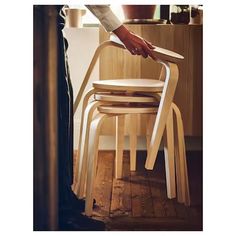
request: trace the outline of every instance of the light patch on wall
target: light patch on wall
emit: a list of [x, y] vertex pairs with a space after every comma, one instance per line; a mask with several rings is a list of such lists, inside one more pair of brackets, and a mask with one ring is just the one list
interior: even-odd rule
[[[84, 9], [86, 10], [86, 14], [83, 17], [83, 24], [99, 24], [99, 20], [84, 6], [86, 5], [69, 5], [70, 8], [73, 8]], [[113, 4], [111, 4], [110, 7], [111, 9], [114, 13], [120, 20], [122, 22], [124, 20], [124, 16], [123, 11], [121, 7], [121, 5]]]

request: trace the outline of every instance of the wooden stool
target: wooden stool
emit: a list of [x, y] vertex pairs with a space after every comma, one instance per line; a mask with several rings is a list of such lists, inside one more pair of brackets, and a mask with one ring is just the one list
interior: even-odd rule
[[[161, 74], [161, 80], [168, 80], [170, 76], [170, 67], [172, 67], [171, 71], [174, 82], [171, 87], [170, 85], [167, 92], [167, 86], [163, 88], [164, 84], [161, 83], [156, 81], [158, 89], [152, 90], [151, 84], [150, 82], [149, 90], [141, 89], [140, 92], [158, 92], [170, 93], [174, 94], [178, 78], [178, 68], [176, 64], [171, 63], [171, 61], [175, 63], [183, 59], [183, 56], [171, 51], [161, 48], [156, 47], [153, 51], [160, 59], [156, 61], [163, 64], [166, 70], [165, 77], [163, 75], [164, 73]], [[109, 41], [105, 41], [97, 48], [89, 66], [85, 76], [75, 100], [73, 109], [75, 114], [75, 112], [79, 104], [88, 81], [99, 56], [102, 50], [107, 47], [111, 46], [116, 47], [121, 49], [125, 49], [124, 45], [120, 44], [119, 42]], [[155, 130], [160, 133], [164, 133], [164, 125], [171, 102], [173, 97], [169, 95], [168, 99], [162, 99], [160, 108], [164, 110], [159, 114], [154, 126]], [[151, 147], [146, 164], [146, 169], [152, 169], [155, 161], [157, 152], [160, 144], [160, 140], [153, 136], [150, 144]], [[88, 102], [89, 97], [97, 91], [102, 90], [102, 83], [94, 84], [95, 89], [92, 89], [85, 95], [82, 108], [82, 121], [80, 127], [80, 138], [82, 134], [82, 130], [84, 111]], [[80, 158], [80, 151], [81, 141], [79, 141], [79, 146], [76, 158], [75, 166], [79, 166]], [[79, 168], [75, 168], [75, 176], [79, 176], [78, 172]], [[75, 193], [78, 186], [76, 184], [73, 189], [74, 189]], [[105, 89], [109, 87], [109, 85], [104, 83]], [[169, 64], [160, 60], [168, 60]], [[125, 88], [124, 84], [122, 83], [119, 85], [124, 88]], [[129, 91], [133, 84], [130, 84], [128, 91]], [[147, 82], [145, 79], [145, 84], [143, 84], [144, 88]], [[136, 91], [137, 87], [136, 85], [135, 89], [130, 91]], [[75, 178], [73, 182], [78, 182]], [[96, 89], [97, 85], [100, 89]], [[124, 90], [127, 91], [127, 89]], [[165, 104], [165, 106], [162, 105]]]
[[[119, 105], [115, 105], [111, 106], [101, 105], [101, 102], [94, 101], [86, 108], [93, 112], [95, 107], [98, 107], [99, 112], [104, 115], [99, 116], [99, 113], [92, 123], [90, 130], [90, 134], [85, 141], [82, 146], [85, 150], [89, 150], [89, 160], [87, 160], [87, 156], [82, 153], [83, 161], [80, 185], [80, 197], [83, 197], [85, 180], [85, 176], [88, 175], [86, 193], [86, 204], [89, 204], [86, 208], [86, 215], [90, 215], [92, 211], [92, 191], [95, 174], [97, 156], [98, 152], [98, 147], [99, 131], [102, 123], [106, 117], [116, 116], [116, 163], [115, 167], [116, 178], [122, 178], [122, 172], [123, 151], [124, 141], [124, 115], [121, 114], [140, 114], [153, 113], [157, 111], [157, 107], [138, 107], [136, 106], [132, 108], [128, 107], [123, 107]], [[177, 191], [178, 201], [189, 205], [190, 201], [188, 184], [186, 160], [184, 144], [183, 129], [181, 115], [176, 105], [172, 104], [172, 108], [167, 122], [164, 142], [166, 178], [167, 192], [168, 198], [173, 198], [176, 196], [175, 171], [175, 166], [176, 164], [177, 182]], [[173, 118], [172, 109], [176, 116], [177, 134], [174, 148], [173, 131]], [[88, 138], [92, 142], [88, 145]], [[91, 121], [87, 122], [88, 128]], [[89, 169], [88, 173], [86, 175], [86, 169]], [[174, 158], [174, 149], [175, 151], [175, 161]], [[104, 98], [108, 98], [106, 94]], [[98, 95], [101, 99], [101, 94]], [[131, 157], [131, 163], [133, 158]], [[87, 162], [87, 168], [85, 167]]]
[[[116, 171], [116, 175], [119, 179], [121, 175], [122, 168], [120, 168], [121, 158], [123, 149], [122, 126], [124, 126], [124, 119], [122, 114], [142, 114], [153, 113], [156, 108], [157, 114], [153, 131], [151, 135], [147, 158], [145, 167], [148, 169], [153, 169], [159, 147], [164, 131], [166, 125], [171, 124], [172, 118], [168, 118], [170, 113], [174, 94], [178, 79], [178, 68], [175, 62], [184, 58], [180, 55], [157, 47], [155, 50], [160, 59], [168, 60], [168, 62], [160, 60], [156, 61], [163, 65], [165, 69], [165, 76], [160, 80], [129, 79], [115, 80], [97, 81], [93, 83], [93, 88], [86, 94], [83, 102], [82, 115], [78, 156], [79, 164], [78, 172], [80, 185], [79, 197], [83, 192], [86, 173], [81, 173], [86, 170], [83, 163], [88, 163], [88, 172], [86, 198], [91, 199], [86, 202], [86, 215], [91, 214], [92, 184], [94, 176], [94, 166], [96, 166], [96, 152], [93, 147], [97, 147], [100, 126], [105, 117], [117, 115], [117, 129], [116, 160], [117, 164]], [[126, 96], [120, 100], [114, 101], [122, 104], [119, 106], [100, 106], [106, 102], [110, 102], [113, 92], [122, 92], [147, 94], [160, 99], [159, 108], [155, 107], [124, 107], [124, 103], [127, 103]], [[172, 148], [166, 148], [164, 153], [168, 153], [167, 157], [172, 155], [172, 161], [171, 168], [167, 168], [168, 172], [167, 175], [172, 175], [168, 184], [173, 187], [167, 187], [168, 197], [172, 198], [175, 194], [175, 184], [170, 184], [174, 177], [173, 150], [177, 150], [176, 153], [183, 155], [183, 143], [184, 138], [179, 133], [177, 141], [179, 149], [174, 149], [171, 135], [166, 135], [166, 142]], [[177, 172], [179, 177], [177, 177], [178, 195], [178, 200], [187, 203], [187, 194], [186, 179], [187, 175], [185, 169], [183, 159], [179, 158], [179, 164], [177, 164]], [[95, 53], [75, 102], [74, 107], [75, 112], [92, 70], [101, 50], [106, 46], [116, 46], [122, 48], [124, 46], [111, 42], [106, 42], [101, 44]], [[95, 99], [99, 100], [99, 91], [103, 91], [112, 92], [112, 94], [104, 97], [99, 101], [93, 102], [88, 105], [88, 100], [91, 95], [95, 93]], [[135, 170], [136, 157], [133, 151], [131, 151], [133, 157], [131, 163], [131, 169]], [[93, 112], [97, 107], [100, 113], [91, 123]], [[87, 150], [88, 139], [95, 140], [92, 148], [91, 144]], [[134, 138], [131, 149], [136, 151], [136, 143]], [[141, 102], [145, 103], [145, 100], [151, 102], [151, 98], [146, 98]], [[89, 159], [86, 160], [87, 152], [89, 152]], [[131, 101], [137, 99], [132, 95]], [[166, 129], [166, 133], [168, 134], [170, 129]], [[169, 155], [171, 149], [173, 154]], [[134, 120], [135, 116], [132, 115]]]
[[[178, 107], [173, 103], [172, 104], [171, 109], [168, 116], [164, 137], [164, 146], [166, 171], [167, 193], [168, 198], [172, 198], [175, 197], [175, 167], [177, 174], [177, 180], [178, 202], [185, 203], [185, 205], [190, 205], [190, 199], [188, 181], [188, 173], [187, 168], [184, 135], [183, 123], [180, 111]], [[133, 104], [137, 103], [148, 104], [155, 105], [160, 98], [161, 97], [156, 97], [145, 96], [138, 94], [129, 95], [121, 93], [112, 94], [108, 93], [101, 92], [94, 95], [94, 99], [99, 102], [118, 103], [122, 102], [124, 103], [128, 101]], [[122, 178], [122, 172], [123, 142], [122, 133], [124, 133], [123, 128], [124, 126], [123, 121], [120, 127], [117, 119], [116, 132], [117, 137], [116, 140], [116, 171], [115, 178]], [[137, 141], [135, 125], [136, 127], [136, 119], [135, 115], [132, 115], [131, 120], [131, 124], [129, 124], [131, 130], [130, 135], [130, 170], [135, 172], [136, 168], [136, 139]], [[150, 141], [150, 136], [153, 127], [151, 125], [151, 116], [147, 122], [146, 132], [147, 148], [147, 152], [148, 152]], [[173, 123], [175, 119], [175, 126]], [[101, 108], [98, 110], [102, 111]]]

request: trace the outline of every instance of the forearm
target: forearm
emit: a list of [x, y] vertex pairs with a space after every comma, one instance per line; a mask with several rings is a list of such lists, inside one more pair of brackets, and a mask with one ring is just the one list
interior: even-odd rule
[[118, 18], [116, 16], [111, 10], [109, 6], [110, 5], [85, 5], [99, 20], [106, 30], [106, 31], [111, 32], [115, 30], [121, 26], [122, 24]]
[[152, 44], [135, 34], [129, 31], [120, 21], [114, 14], [111, 10], [109, 6], [110, 5], [86, 5], [86, 6], [99, 20], [104, 27], [108, 32], [113, 32], [123, 43], [128, 50], [129, 50], [131, 54], [136, 55], [141, 55], [145, 58], [149, 56], [155, 60], [155, 56], [151, 50], [153, 48]]

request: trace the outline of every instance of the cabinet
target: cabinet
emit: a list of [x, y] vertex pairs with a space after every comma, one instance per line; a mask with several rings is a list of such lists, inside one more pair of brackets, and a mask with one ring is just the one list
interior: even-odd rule
[[[179, 63], [179, 71], [180, 73], [179, 80], [174, 100], [181, 110], [183, 118], [185, 133], [186, 136], [202, 136], [202, 82], [203, 78], [202, 73], [202, 25], [143, 25], [139, 24], [133, 25], [125, 25], [132, 31], [158, 46], [172, 50], [183, 55], [185, 59], [184, 61]], [[131, 56], [127, 50], [121, 50], [114, 48], [106, 48], [102, 53], [99, 61], [100, 75], [100, 79], [138, 78], [148, 78], [157, 79], [160, 72], [160, 68], [155, 62], [150, 59], [145, 59], [139, 56]], [[109, 34], [100, 26], [99, 33], [99, 38], [100, 42], [109, 39]], [[110, 134], [114, 132], [114, 125], [109, 124], [109, 121], [103, 129], [102, 128], [104, 134]], [[145, 117], [140, 117], [140, 125], [138, 131], [141, 134], [145, 133], [144, 132]]]

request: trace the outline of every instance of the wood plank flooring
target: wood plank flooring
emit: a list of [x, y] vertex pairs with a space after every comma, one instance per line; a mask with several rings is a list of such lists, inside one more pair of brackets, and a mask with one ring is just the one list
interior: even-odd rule
[[187, 152], [191, 200], [191, 207], [186, 207], [182, 204], [177, 203], [176, 199], [167, 199], [165, 179], [164, 159], [163, 152], [159, 152], [158, 156], [158, 160], [153, 171], [147, 171], [144, 167], [146, 152], [138, 152], [137, 159], [137, 169], [134, 173], [129, 171], [130, 164], [128, 151], [124, 151], [123, 174], [123, 178], [119, 180], [114, 179], [114, 163], [115, 151], [100, 151], [98, 159], [98, 169], [95, 183], [94, 196], [96, 200], [96, 206], [94, 209], [92, 218], [101, 220], [105, 222], [107, 230], [118, 231], [124, 230], [125, 231], [158, 231], [163, 230], [167, 231], [174, 230], [185, 230], [198, 231], [202, 230], [202, 153], [198, 151], [196, 152]]

